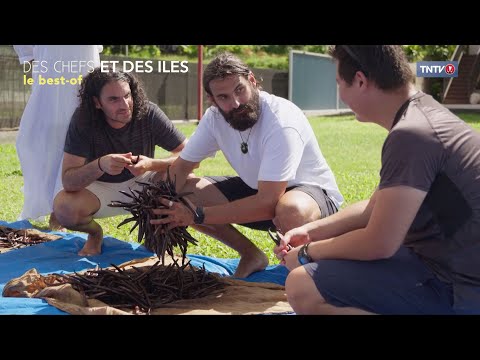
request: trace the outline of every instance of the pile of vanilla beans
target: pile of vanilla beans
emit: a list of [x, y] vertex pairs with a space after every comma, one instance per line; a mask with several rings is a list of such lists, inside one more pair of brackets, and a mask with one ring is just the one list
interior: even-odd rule
[[153, 266], [135, 267], [125, 270], [113, 265], [116, 270], [102, 269], [91, 270], [83, 274], [73, 274], [59, 275], [64, 278], [64, 282], [72, 284], [72, 287], [88, 299], [97, 299], [113, 307], [130, 309], [137, 314], [150, 314], [153, 309], [161, 307], [173, 301], [185, 299], [196, 299], [222, 290], [224, 286], [215, 275], [206, 272], [204, 268], [195, 268], [188, 263], [180, 266], [176, 259], [172, 264], [165, 266], [158, 261]]
[[[197, 270], [186, 261], [186, 256], [188, 244], [196, 244], [197, 240], [190, 235], [185, 227], [177, 227], [169, 230], [167, 225], [151, 225], [149, 220], [159, 218], [151, 210], [157, 208], [168, 208], [159, 202], [161, 198], [177, 202], [181, 202], [193, 212], [191, 205], [183, 198], [191, 193], [177, 194], [175, 184], [167, 171], [167, 180], [153, 183], [136, 182], [144, 188], [140, 191], [121, 192], [132, 200], [129, 202], [114, 201], [108, 206], [115, 207], [122, 207], [133, 215], [121, 222], [118, 227], [134, 221], [130, 233], [138, 229], [138, 243], [144, 242], [144, 247], [155, 253], [160, 260], [153, 266], [124, 271], [114, 265], [112, 271], [108, 269], [89, 271], [84, 274], [66, 275], [65, 279], [77, 290], [88, 298], [96, 298], [114, 307], [138, 309], [145, 313], [170, 302], [183, 299], [192, 299], [205, 296], [225, 286], [217, 277], [207, 273], [204, 268]], [[174, 248], [180, 249], [182, 261], [180, 266], [175, 258]], [[169, 254], [173, 260], [172, 264], [165, 266], [165, 253]]]
[[0, 249], [16, 249], [34, 245], [50, 241], [50, 240], [46, 238], [42, 238], [38, 233], [33, 232], [29, 233], [29, 231], [24, 229], [15, 229], [7, 227], [0, 226]]

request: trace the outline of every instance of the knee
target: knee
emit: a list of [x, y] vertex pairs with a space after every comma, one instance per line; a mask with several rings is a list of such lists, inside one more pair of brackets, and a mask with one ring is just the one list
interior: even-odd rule
[[312, 216], [312, 212], [308, 205], [303, 205], [297, 202], [290, 202], [284, 201], [280, 200], [277, 204], [275, 211], [275, 217], [273, 221], [277, 228], [281, 229], [282, 233], [284, 233], [292, 229], [303, 225], [307, 223], [315, 220], [316, 219]]
[[293, 310], [298, 314], [315, 314], [319, 305], [323, 305], [325, 303], [310, 275], [305, 271], [302, 266], [291, 271], [286, 280], [285, 286], [288, 301]]
[[78, 224], [80, 222], [81, 214], [80, 208], [78, 207], [73, 195], [62, 190], [54, 199], [53, 210], [58, 222], [63, 226], [70, 226]]

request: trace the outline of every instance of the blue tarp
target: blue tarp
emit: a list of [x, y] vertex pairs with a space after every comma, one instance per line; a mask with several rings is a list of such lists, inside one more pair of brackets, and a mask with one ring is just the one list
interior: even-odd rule
[[[102, 254], [95, 256], [82, 257], [77, 255], [78, 251], [82, 248], [86, 240], [86, 234], [78, 234], [50, 232], [64, 237], [61, 239], [11, 251], [0, 255], [0, 294], [8, 281], [20, 276], [30, 269], [34, 268], [40, 273], [45, 275], [51, 273], [68, 273], [93, 268], [98, 265], [103, 268], [113, 264], [117, 265], [130, 260], [149, 257], [155, 255], [139, 244], [122, 241], [112, 237], [104, 236]], [[68, 315], [66, 313], [57, 309], [41, 299], [0, 297], [0, 315], [10, 314], [19, 315], [35, 314], [40, 315]], [[191, 264], [199, 267], [204, 266], [207, 271], [213, 272], [226, 276], [231, 276], [235, 271], [240, 259], [223, 259], [197, 255], [187, 255], [191, 260]], [[282, 265], [273, 265], [263, 271], [254, 273], [243, 280], [259, 282], [272, 282], [277, 284], [284, 285], [288, 270]], [[0, 225], [16, 228], [32, 228], [31, 224], [27, 221], [8, 223], [0, 221]]]

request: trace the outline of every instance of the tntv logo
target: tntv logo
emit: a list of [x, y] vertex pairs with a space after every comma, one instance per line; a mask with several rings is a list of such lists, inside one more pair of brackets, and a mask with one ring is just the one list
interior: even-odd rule
[[417, 77], [435, 77], [439, 78], [448, 77], [458, 77], [458, 61], [424, 61], [422, 62], [417, 62]]

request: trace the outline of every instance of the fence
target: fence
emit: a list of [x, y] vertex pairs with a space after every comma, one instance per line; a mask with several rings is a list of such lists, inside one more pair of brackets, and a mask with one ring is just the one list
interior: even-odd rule
[[[197, 63], [189, 63], [187, 73], [158, 72], [156, 67], [152, 73], [135, 73], [143, 84], [149, 99], [159, 105], [166, 114], [173, 120], [197, 119]], [[0, 46], [0, 128], [15, 128], [19, 126], [22, 113], [31, 91], [31, 85], [24, 85], [23, 68], [20, 64], [12, 46]], [[268, 69], [252, 69], [257, 78], [263, 78], [262, 87], [266, 91], [288, 99], [288, 72]], [[127, 61], [146, 60], [126, 57], [101, 56], [101, 61]], [[206, 96], [204, 96], [204, 111], [207, 107]]]
[[30, 94], [30, 86], [23, 85], [23, 70], [19, 63], [18, 59], [12, 47], [0, 46], [0, 128], [13, 128], [18, 127], [23, 110]]

